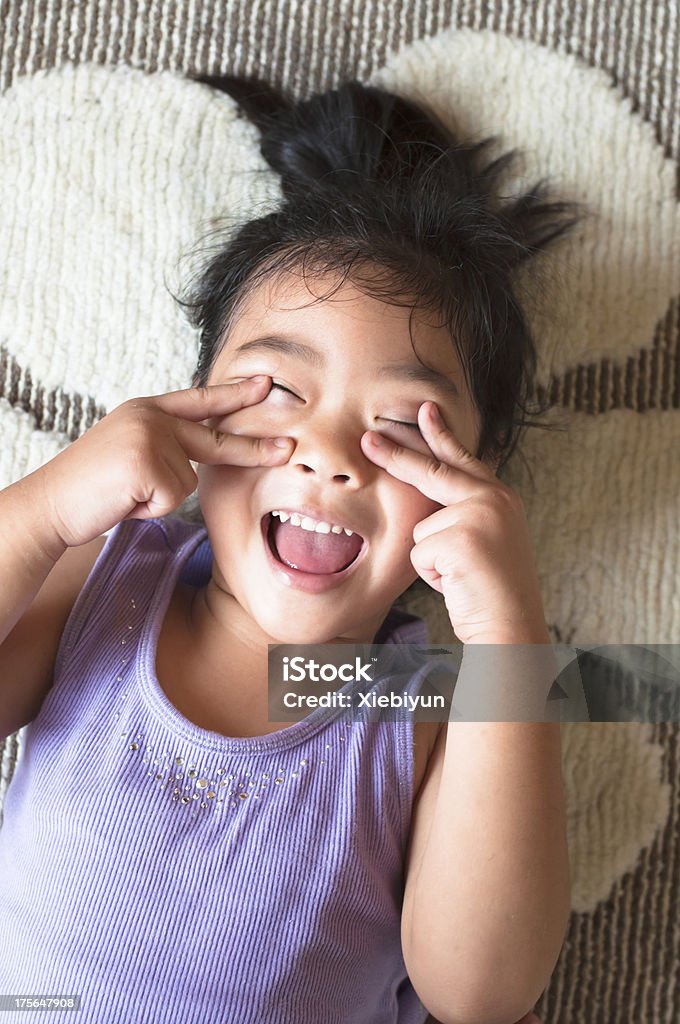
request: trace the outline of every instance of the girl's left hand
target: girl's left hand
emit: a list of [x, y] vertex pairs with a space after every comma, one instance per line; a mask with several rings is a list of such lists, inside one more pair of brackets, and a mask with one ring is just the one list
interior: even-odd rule
[[[434, 402], [424, 402], [418, 410], [418, 424], [434, 458], [399, 445], [377, 431], [368, 431], [363, 438], [363, 452], [396, 478], [414, 486], [423, 494], [444, 507], [417, 523], [412, 534], [415, 544], [410, 555], [412, 564], [422, 579], [443, 595], [454, 633], [462, 643], [549, 642], [537, 574], [523, 504], [518, 494], [498, 479], [493, 470], [466, 450], [444, 423]], [[377, 436], [379, 446], [372, 443]]]

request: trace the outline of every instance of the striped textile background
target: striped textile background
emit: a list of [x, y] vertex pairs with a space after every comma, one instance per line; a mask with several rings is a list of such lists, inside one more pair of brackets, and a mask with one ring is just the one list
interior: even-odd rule
[[[261, 0], [194, 0], [190, 2], [138, 0], [0, 0], [0, 96], [22, 77], [67, 63], [123, 64], [151, 73], [161, 70], [257, 74], [302, 96], [352, 77], [367, 80], [395, 52], [417, 40], [433, 37], [449, 28], [484, 30], [532, 41], [549, 50], [571, 55], [604, 72], [630, 103], [630, 110], [652, 127], [657, 144], [677, 168], [675, 195], [680, 201], [680, 16], [676, 0], [608, 0], [537, 2], [489, 0], [456, 3], [451, 0], [347, 0], [268, 2]], [[651, 735], [663, 750], [663, 775], [672, 788], [666, 825], [641, 852], [635, 868], [615, 880], [608, 898], [587, 912], [573, 913], [567, 939], [551, 981], [536, 1009], [546, 1024], [673, 1024], [680, 1019], [679, 965], [680, 949], [679, 736], [678, 723], [655, 723]], [[644, 412], [680, 409], [680, 286], [645, 346], [622, 361], [585, 358], [548, 382], [547, 391], [566, 410], [599, 415], [618, 408]], [[60, 431], [75, 439], [105, 412], [90, 394], [66, 394], [31, 379], [30, 369], [0, 336], [0, 395], [11, 407], [32, 413], [39, 431]], [[18, 754], [15, 736], [4, 745], [2, 771], [5, 788]]]

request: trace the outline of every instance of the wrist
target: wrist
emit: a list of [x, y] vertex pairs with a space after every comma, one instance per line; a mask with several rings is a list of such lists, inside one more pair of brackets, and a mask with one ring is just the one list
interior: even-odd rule
[[465, 644], [552, 644], [553, 642], [545, 623], [524, 623], [511, 626], [501, 625], [476, 634], [468, 640]]
[[453, 695], [450, 720], [481, 721], [525, 721], [540, 722], [552, 720], [554, 708], [548, 706], [548, 696], [560, 670], [554, 647], [546, 635], [536, 631], [526, 639], [520, 641], [515, 633], [511, 639], [495, 637], [486, 641], [477, 637], [473, 643], [464, 645], [460, 668]]
[[19, 480], [12, 486], [17, 488], [17, 500], [23, 508], [23, 526], [30, 540], [38, 546], [46, 558], [56, 564], [68, 546], [51, 520], [49, 497], [46, 491], [46, 483], [41, 467], [27, 476]]

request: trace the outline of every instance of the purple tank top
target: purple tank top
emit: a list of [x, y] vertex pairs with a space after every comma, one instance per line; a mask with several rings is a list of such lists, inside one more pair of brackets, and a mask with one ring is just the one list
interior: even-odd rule
[[[401, 952], [400, 918], [413, 787], [413, 717], [366, 722], [323, 707], [265, 737], [232, 738], [193, 725], [168, 700], [155, 675], [156, 642], [176, 581], [201, 586], [209, 580], [213, 554], [205, 527], [169, 517], [121, 523], [111, 531], [69, 616], [56, 659], [54, 681], [39, 714], [26, 729], [22, 753], [6, 795], [0, 839], [0, 993], [81, 996], [78, 1024], [396, 1024], [423, 1024], [428, 1014], [409, 981]], [[427, 630], [421, 620], [392, 608], [375, 643], [427, 643]], [[31, 1010], [11, 1018], [54, 1024], [54, 1011]], [[417, 694], [422, 674], [415, 670], [406, 689]], [[376, 680], [377, 694], [388, 684]]]

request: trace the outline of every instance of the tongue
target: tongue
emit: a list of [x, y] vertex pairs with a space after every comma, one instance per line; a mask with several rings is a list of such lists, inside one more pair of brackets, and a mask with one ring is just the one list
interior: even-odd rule
[[291, 526], [289, 522], [284, 523], [272, 516], [271, 530], [272, 546], [281, 561], [298, 570], [315, 574], [332, 574], [340, 571], [349, 565], [357, 555], [362, 545], [362, 538], [354, 532], [351, 537], [344, 533], [338, 534], [331, 532], [327, 534], [314, 532]]

